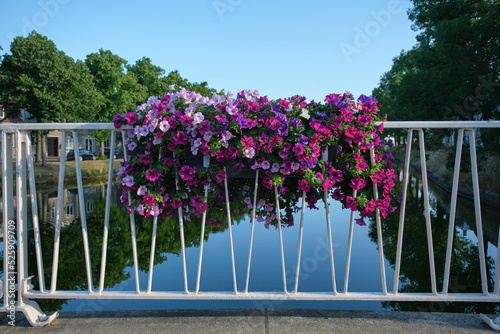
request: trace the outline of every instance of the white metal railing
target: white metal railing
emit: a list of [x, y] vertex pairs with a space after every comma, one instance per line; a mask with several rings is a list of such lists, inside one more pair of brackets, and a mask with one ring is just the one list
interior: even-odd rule
[[[157, 224], [154, 218], [147, 290], [140, 289], [136, 233], [134, 213], [130, 214], [130, 220], [135, 279], [135, 291], [104, 291], [104, 283], [107, 257], [114, 148], [117, 131], [112, 124], [96, 123], [38, 123], [0, 125], [1, 134], [4, 256], [3, 273], [0, 290], [3, 301], [0, 312], [22, 311], [33, 326], [42, 326], [51, 322], [57, 317], [57, 313], [45, 316], [33, 299], [116, 299], [237, 300], [329, 300], [402, 301], [477, 302], [500, 302], [500, 268], [496, 266], [494, 291], [488, 290], [477, 167], [475, 128], [500, 128], [500, 121], [459, 122], [384, 122], [384, 129], [407, 129], [407, 145], [403, 174], [402, 191], [393, 290], [387, 288], [381, 218], [377, 210], [376, 217], [377, 236], [382, 287], [380, 292], [353, 292], [348, 289], [354, 217], [351, 213], [343, 292], [337, 290], [332, 239], [332, 229], [327, 196], [325, 191], [325, 217], [327, 228], [329, 260], [333, 285], [331, 290], [320, 292], [298, 292], [305, 204], [303, 200], [301, 209], [294, 291], [287, 291], [287, 287], [278, 195], [275, 188], [283, 281], [283, 292], [250, 292], [248, 286], [251, 263], [258, 182], [258, 171], [255, 180], [249, 249], [245, 289], [238, 292], [236, 279], [229, 199], [226, 176], [225, 186], [233, 282], [233, 288], [226, 291], [200, 293], [201, 265], [203, 257], [203, 239], [205, 224], [205, 214], [203, 219], [195, 290], [189, 290], [188, 285], [182, 210], [179, 207], [179, 220], [182, 254], [184, 291], [152, 291], [152, 281]], [[57, 277], [59, 261], [60, 239], [65, 166], [66, 137], [70, 132], [74, 142], [78, 143], [78, 130], [112, 130], [110, 154], [99, 283], [94, 289], [91, 266], [86, 211], [84, 207], [82, 179], [78, 149], [74, 150], [82, 232], [88, 287], [88, 291], [69, 291], [57, 289]], [[425, 129], [458, 129], [458, 136], [450, 211], [448, 242], [442, 291], [438, 291], [436, 280], [425, 152]], [[465, 130], [469, 132], [475, 215], [477, 231], [482, 293], [448, 293], [455, 223], [460, 165]], [[411, 146], [414, 131], [418, 132], [422, 177], [431, 284], [431, 293], [399, 293], [401, 262], [403, 247], [403, 235], [409, 178]], [[45, 287], [40, 227], [37, 207], [36, 186], [34, 175], [33, 153], [31, 147], [30, 130], [61, 130], [62, 134], [55, 231], [50, 288]], [[27, 190], [29, 186], [31, 207], [39, 290], [34, 290], [28, 275], [27, 241], [28, 203]], [[16, 207], [13, 202], [14, 181], [13, 174], [13, 162], [15, 166]], [[483, 317], [492, 327], [496, 326], [490, 319]], [[11, 160], [15, 147], [15, 161]], [[208, 166], [209, 162], [206, 158], [203, 165]], [[15, 253], [15, 258], [9, 256]], [[371, 157], [373, 164], [373, 151]]]

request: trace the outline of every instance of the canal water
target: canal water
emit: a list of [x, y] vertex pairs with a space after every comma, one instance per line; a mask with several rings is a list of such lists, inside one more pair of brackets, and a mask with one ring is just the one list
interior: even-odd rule
[[[241, 308], [308, 308], [331, 309], [439, 311], [462, 312], [495, 312], [497, 306], [484, 304], [375, 302], [259, 301], [159, 301], [95, 300], [38, 300], [43, 311], [89, 311], [112, 310], [164, 309]], [[185, 231], [189, 290], [195, 289], [200, 243], [205, 243], [201, 278], [200, 291], [232, 291], [233, 287], [229, 232], [227, 226], [208, 226], [202, 242], [200, 224], [186, 222]], [[429, 292], [431, 288], [428, 259], [421, 179], [419, 173], [412, 173], [406, 211], [400, 291], [415, 292]], [[87, 284], [77, 188], [68, 187], [63, 192], [62, 225], [57, 290], [88, 290]], [[481, 292], [479, 257], [473, 203], [459, 198], [455, 231], [454, 250], [449, 292]], [[129, 217], [119, 201], [120, 191], [118, 185], [113, 185], [105, 283], [106, 290], [119, 291], [135, 291], [135, 286]], [[332, 291], [332, 287], [324, 207], [319, 204], [320, 210], [306, 210], [299, 291]], [[374, 221], [367, 221], [367, 226], [354, 225], [353, 244], [348, 292], [382, 291], [376, 225]], [[249, 291], [283, 291], [278, 229], [256, 222], [249, 286]], [[178, 222], [174, 219], [166, 219], [158, 223], [154, 272], [152, 289], [159, 291], [184, 291], [183, 272]], [[85, 207], [87, 219], [94, 286], [98, 286], [102, 241], [102, 236], [107, 185], [93, 185], [84, 188]], [[430, 183], [431, 214], [432, 220], [438, 290], [442, 287], [449, 218], [450, 195]], [[337, 290], [343, 292], [350, 212], [335, 201], [330, 201]], [[51, 267], [57, 196], [56, 188], [38, 191], [39, 216], [42, 221], [43, 258], [48, 286]], [[245, 290], [245, 285], [251, 224], [249, 217], [241, 216], [236, 218], [232, 227], [235, 251], [237, 290]], [[499, 212], [483, 207], [482, 214], [490, 286], [493, 282], [496, 259], [499, 222]], [[399, 219], [398, 211], [383, 221], [385, 264], [388, 290], [392, 291]], [[295, 217], [296, 225], [283, 229], [287, 286], [289, 291], [294, 289], [299, 230], [299, 213]], [[141, 290], [147, 289], [152, 222], [137, 219], [137, 235]], [[34, 274], [36, 269], [33, 234], [30, 228], [29, 271]], [[40, 284], [36, 278], [33, 282], [37, 290]]]

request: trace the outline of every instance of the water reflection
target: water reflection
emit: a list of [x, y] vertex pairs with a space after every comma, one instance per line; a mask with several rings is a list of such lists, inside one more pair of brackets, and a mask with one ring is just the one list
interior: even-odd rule
[[[425, 224], [423, 191], [421, 175], [413, 171], [410, 178], [406, 208], [403, 246], [399, 292], [431, 292], [431, 283], [426, 228]], [[449, 293], [481, 293], [481, 282], [479, 258], [479, 250], [477, 238], [473, 204], [466, 200], [459, 199], [457, 206], [456, 224], [454, 234]], [[450, 212], [450, 195], [442, 190], [434, 184], [430, 184], [430, 199], [433, 242], [438, 291], [442, 291]], [[495, 304], [485, 303], [457, 303], [387, 302], [382, 302], [383, 307], [395, 310], [412, 311], [469, 312], [497, 313], [499, 306]], [[483, 226], [486, 257], [487, 261], [487, 281], [490, 292], [493, 288], [495, 271], [495, 254], [488, 255], [488, 249], [496, 248], [498, 237], [498, 221], [492, 218], [496, 216], [494, 211], [483, 208]], [[383, 223], [383, 232], [385, 257], [394, 269], [395, 265], [399, 222], [399, 208], [397, 213], [386, 218]], [[369, 228], [369, 235], [372, 242], [377, 242], [376, 224], [372, 221]]]
[[[406, 213], [400, 291], [409, 292], [427, 292], [431, 291], [421, 178], [415, 172], [411, 177]], [[64, 189], [62, 211], [62, 223], [57, 290], [88, 290], [88, 285], [85, 264], [80, 216], [80, 205], [77, 189]], [[110, 220], [104, 288], [108, 290], [124, 289], [123, 285], [128, 284], [125, 290], [134, 290], [132, 246], [129, 216], [119, 201], [120, 191], [118, 186], [114, 185], [111, 190]], [[453, 257], [449, 292], [481, 292], [479, 257], [472, 204], [461, 200], [458, 205]], [[181, 250], [180, 232], [177, 219], [167, 218], [158, 223], [155, 257], [155, 282], [161, 279], [161, 290], [183, 289], [182, 279], [174, 282], [172, 277], [183, 276], [167, 269], [167, 262], [176, 264]], [[93, 286], [97, 288], [99, 280], [105, 207], [106, 184], [84, 188], [84, 206], [87, 219]], [[442, 288], [449, 218], [449, 195], [430, 183], [431, 212], [438, 290]], [[42, 225], [42, 246], [46, 288], [49, 288], [52, 263], [57, 192], [53, 189], [38, 193], [39, 215]], [[395, 310], [469, 312], [497, 313], [498, 306], [490, 304], [383, 302], [382, 307]], [[275, 277], [270, 274], [271, 255], [280, 253], [278, 249], [269, 251], [267, 240], [256, 238], [255, 259], [262, 255], [262, 267], [253, 269], [251, 283], [256, 291], [266, 290], [260, 286], [275, 280], [277, 290], [281, 287], [281, 275], [278, 258]], [[488, 282], [491, 288], [494, 275], [494, 260], [498, 235], [498, 213], [483, 207], [483, 223], [488, 260]], [[136, 215], [137, 231], [137, 245], [140, 275], [148, 274], [152, 228], [151, 220], [145, 221]], [[343, 267], [345, 236], [341, 230], [348, 227], [348, 220], [340, 219], [339, 205], [331, 203], [331, 210], [336, 212], [334, 227], [335, 258], [337, 269], [337, 284], [342, 287]], [[399, 211], [385, 219], [383, 225], [384, 247], [386, 260], [394, 268], [399, 220]], [[309, 279], [302, 277], [299, 287], [305, 291], [328, 290], [329, 269], [327, 261], [312, 272], [307, 272]], [[372, 265], [360, 261], [377, 261], [376, 249], [366, 250], [377, 244], [376, 226], [373, 221], [368, 228], [356, 227], [360, 233], [367, 233], [370, 240], [354, 247], [365, 249], [358, 262], [352, 259], [356, 266], [366, 267]], [[305, 236], [310, 243], [318, 240], [312, 233], [311, 229], [317, 229], [324, 240], [324, 215], [322, 211], [307, 211]], [[192, 253], [201, 243], [201, 223], [195, 221], [185, 224], [185, 240], [188, 251]], [[294, 268], [287, 263], [294, 263], [296, 254], [297, 227], [293, 227], [284, 234], [286, 246], [287, 269]], [[36, 260], [32, 229], [29, 233], [29, 273], [36, 276]], [[353, 266], [352, 291], [366, 291], [359, 286], [367, 288], [366, 274], [357, 274]], [[37, 300], [43, 310], [51, 311], [64, 308], [65, 300]], [[204, 277], [219, 283], [226, 288], [232, 284], [230, 279], [226, 282], [222, 274], [204, 272]], [[227, 231], [227, 223], [222, 226], [206, 226], [204, 241], [208, 240], [211, 234]], [[224, 255], [218, 249], [214, 251], [214, 259], [209, 259], [209, 246], [203, 264], [211, 262], [210, 268], [217, 262], [221, 262]], [[235, 240], [236, 255], [246, 259], [248, 244]], [[272, 227], [268, 233], [274, 242], [277, 236]], [[388, 267], [388, 285], [392, 287], [390, 271]], [[32, 283], [39, 290], [39, 281], [35, 278]], [[321, 305], [326, 308], [335, 307], [333, 303]], [[237, 217], [237, 224], [248, 217]], [[190, 272], [190, 287], [195, 276]], [[311, 248], [315, 244], [305, 244], [304, 249]], [[146, 279], [141, 278], [141, 290]], [[239, 264], [238, 270], [246, 270]], [[366, 309], [363, 303], [359, 308]], [[295, 308], [298, 304], [288, 305]]]
[[[63, 204], [63, 226], [60, 237], [59, 267], [57, 277], [57, 290], [88, 290], [81, 224], [79, 218], [79, 200], [77, 191], [68, 188], [64, 191]], [[110, 289], [131, 277], [129, 268], [133, 266], [132, 245], [129, 215], [119, 202], [119, 189], [116, 185], [112, 187], [112, 200], [110, 208], [109, 231], [107, 250], [107, 261], [104, 284], [104, 289]], [[92, 274], [94, 288], [98, 287], [102, 249], [102, 239], [104, 224], [106, 186], [94, 186], [85, 189], [85, 205]], [[56, 204], [56, 193], [50, 193], [40, 194], [41, 200], [40, 211], [46, 219], [42, 224], [41, 233], [45, 279], [46, 285], [50, 282], [52, 263], [54, 235], [54, 221], [52, 214]], [[169, 254], [177, 255], [181, 254], [181, 244], [179, 226], [177, 219], [167, 218], [158, 223], [154, 262], [155, 266], [160, 264], [167, 260]], [[146, 273], [149, 271], [149, 266], [152, 225], [149, 220], [145, 222], [142, 217], [136, 216], [136, 230], [139, 270]], [[199, 246], [201, 235], [201, 224], [186, 224], [184, 229], [186, 248]], [[32, 235], [30, 235], [28, 255], [30, 276], [36, 273], [36, 260], [34, 242]], [[61, 309], [66, 300], [38, 300], [41, 308], [47, 310]], [[205, 241], [209, 234], [225, 230], [224, 227], [207, 226], [205, 230]], [[39, 281], [36, 277], [32, 282], [38, 291]]]

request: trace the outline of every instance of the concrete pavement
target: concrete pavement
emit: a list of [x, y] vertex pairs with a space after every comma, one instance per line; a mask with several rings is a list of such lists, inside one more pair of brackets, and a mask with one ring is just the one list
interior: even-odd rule
[[467, 314], [434, 313], [412, 312], [322, 310], [300, 309], [233, 309], [229, 310], [176, 310], [154, 311], [116, 311], [94, 312], [63, 312], [52, 325], [41, 328], [32, 328], [21, 314], [17, 314], [16, 327], [9, 326], [5, 318], [0, 325], [0, 333], [95, 333], [117, 333], [121, 334], [132, 333], [232, 333], [263, 333], [267, 334], [284, 333], [363, 333], [368, 334], [413, 333], [438, 334], [449, 333], [495, 333], [477, 315]]

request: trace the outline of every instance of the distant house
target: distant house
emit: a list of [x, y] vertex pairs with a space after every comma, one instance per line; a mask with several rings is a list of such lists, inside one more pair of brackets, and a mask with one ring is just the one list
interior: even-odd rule
[[[62, 142], [62, 132], [57, 130], [48, 132], [47, 137], [47, 156], [50, 157], [60, 159]], [[78, 131], [79, 139], [78, 148], [87, 150], [92, 152], [97, 156], [99, 155], [100, 151], [99, 143], [94, 139], [92, 130], [86, 130], [82, 131]], [[21, 111], [21, 116], [13, 118], [7, 117], [6, 108], [0, 103], [0, 124], [5, 123], [37, 123], [37, 121], [30, 113], [23, 109]], [[72, 135], [68, 133], [66, 141], [66, 149], [63, 155], [66, 156], [69, 151], [75, 148]], [[120, 131], [117, 135], [117, 143], [116, 147], [121, 147], [121, 135]], [[104, 144], [104, 148], [105, 150], [110, 148], [110, 140], [108, 140], [102, 144]], [[36, 154], [36, 147], [34, 142], [33, 145], [33, 153]], [[1, 137], [0, 142], [1, 144]]]

